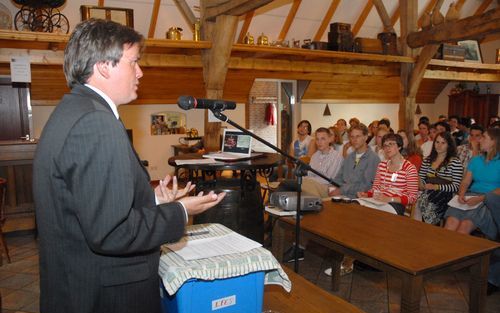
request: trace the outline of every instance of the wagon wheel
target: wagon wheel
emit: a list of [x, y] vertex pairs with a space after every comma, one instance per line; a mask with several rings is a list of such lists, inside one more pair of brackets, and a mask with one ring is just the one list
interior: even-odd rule
[[56, 13], [52, 15], [51, 14], [50, 23], [50, 27], [49, 32], [59, 34], [67, 34], [69, 31], [69, 22], [65, 15], [61, 13]]
[[25, 7], [22, 7], [16, 14], [14, 18], [14, 21], [15, 29], [21, 31], [32, 31], [31, 26], [34, 19], [34, 11]]
[[45, 32], [50, 32], [51, 28], [51, 17], [50, 19], [51, 14], [50, 10], [44, 9], [38, 9], [33, 12], [37, 12], [33, 15], [33, 19], [31, 22], [31, 29], [32, 31]]

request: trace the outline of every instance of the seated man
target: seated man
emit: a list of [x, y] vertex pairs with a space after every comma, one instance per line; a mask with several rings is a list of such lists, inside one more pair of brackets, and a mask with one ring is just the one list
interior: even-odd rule
[[[363, 123], [351, 128], [349, 136], [351, 145], [354, 150], [345, 158], [340, 170], [333, 181], [340, 187], [329, 187], [329, 196], [345, 196], [351, 198], [356, 198], [358, 192], [369, 190], [372, 186], [380, 159], [376, 153], [367, 145], [368, 129]], [[353, 259], [349, 257], [345, 257], [341, 266], [341, 275], [350, 274], [353, 269]], [[332, 270], [333, 269], [329, 268], [324, 271], [326, 275], [331, 276]]]
[[[320, 127], [315, 131], [315, 139], [317, 150], [312, 156], [310, 162], [310, 166], [315, 170], [323, 174], [332, 180], [340, 169], [343, 160], [342, 156], [331, 145], [334, 137], [328, 128]], [[321, 198], [328, 197], [329, 182], [310, 171], [303, 179], [302, 184], [302, 190], [303, 194], [316, 196]], [[284, 180], [279, 186], [277, 191], [297, 191], [297, 180]], [[294, 246], [286, 251], [283, 257], [283, 262], [290, 262], [294, 261]], [[304, 256], [303, 246], [299, 253], [299, 260], [303, 260]]]
[[[336, 151], [331, 145], [334, 137], [328, 128], [320, 127], [315, 131], [315, 139], [317, 151], [312, 156], [309, 163], [312, 168], [331, 179], [333, 179], [341, 167], [343, 159], [339, 152]], [[328, 192], [329, 182], [317, 175], [309, 171], [307, 175], [303, 178], [302, 187], [302, 193], [315, 196], [322, 198], [328, 197]], [[277, 189], [279, 191], [297, 191], [297, 185], [296, 180], [284, 180]]]
[[351, 145], [355, 150], [347, 156], [334, 180], [341, 187], [330, 187], [329, 196], [345, 196], [351, 198], [356, 198], [358, 192], [368, 190], [371, 188], [380, 159], [375, 152], [368, 148], [366, 141], [368, 134], [368, 129], [363, 123], [351, 128], [349, 136]]

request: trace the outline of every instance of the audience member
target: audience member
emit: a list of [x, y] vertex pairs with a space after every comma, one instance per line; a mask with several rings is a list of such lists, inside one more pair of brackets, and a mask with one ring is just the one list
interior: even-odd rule
[[417, 146], [421, 147], [425, 142], [430, 141], [429, 134], [429, 129], [430, 125], [429, 122], [425, 121], [421, 121], [418, 125], [420, 138], [417, 140]]
[[468, 164], [472, 157], [476, 156], [480, 154], [480, 150], [479, 143], [484, 131], [481, 125], [476, 124], [470, 125], [470, 132], [468, 142], [467, 144], [464, 144], [457, 147], [457, 156], [462, 163], [464, 169], [467, 169]]
[[463, 133], [463, 139], [461, 143], [461, 145], [468, 143], [468, 139], [470, 131], [471, 123], [471, 118], [469, 117], [461, 117], [459, 121], [458, 127]]
[[423, 158], [425, 158], [429, 156], [431, 152], [433, 146], [433, 142], [436, 136], [437, 132], [436, 128], [434, 124], [430, 125], [428, 125], [428, 133], [427, 138], [428, 140], [423, 143], [420, 147], [421, 151], [422, 149], [422, 154]]
[[342, 148], [344, 144], [341, 136], [339, 130], [334, 126], [332, 126], [328, 128], [332, 134], [333, 138], [332, 145], [337, 152], [342, 153]]
[[379, 127], [376, 138], [375, 137], [376, 143], [374, 146], [370, 146], [375, 153], [377, 154], [381, 161], [387, 160], [386, 159], [383, 148], [382, 143], [382, 139], [385, 135], [389, 133], [388, 129], [383, 127], [381, 128]]
[[358, 118], [354, 117], [349, 120], [349, 125], [350, 125], [349, 129], [360, 124], [360, 122]]
[[447, 120], [447, 119], [446, 115], [439, 115], [438, 118], [438, 122], [446, 122]]
[[360, 124], [350, 129], [350, 142], [354, 150], [354, 151], [347, 156], [334, 180], [341, 187], [330, 187], [329, 192], [329, 196], [337, 196], [342, 195], [351, 198], [356, 198], [357, 192], [364, 191], [370, 189], [372, 185], [377, 167], [380, 161], [379, 157], [367, 146], [366, 141], [368, 134], [368, 129], [364, 124]]
[[336, 123], [336, 126], [340, 133], [343, 142], [348, 142], [348, 136], [347, 127], [347, 123], [345, 119], [338, 119]]
[[[421, 116], [419, 119], [419, 121], [417, 125], [417, 126], [421, 124], [419, 123], [425, 122], [429, 124], [430, 124], [430, 121], [428, 117], [426, 116]], [[414, 139], [415, 139], [416, 143], [417, 142], [419, 141], [421, 137], [419, 132], [417, 130], [417, 132]]]
[[368, 127], [369, 132], [367, 142], [370, 145], [375, 145], [375, 139], [378, 128], [378, 120], [373, 120]]
[[453, 137], [455, 141], [456, 146], [457, 146], [461, 145], [464, 139], [464, 133], [463, 131], [459, 129], [459, 125], [460, 117], [456, 115], [452, 115], [449, 119], [450, 132]]
[[358, 192], [358, 197], [372, 197], [377, 200], [388, 203], [393, 206], [397, 213], [401, 215], [404, 214], [405, 206], [415, 203], [418, 192], [418, 174], [414, 165], [409, 161], [404, 159], [400, 152], [403, 147], [403, 141], [400, 135], [391, 133], [384, 135], [382, 140], [382, 144], [388, 161], [383, 161], [379, 163], [372, 188], [366, 192]]
[[447, 204], [458, 190], [463, 174], [463, 167], [461, 162], [456, 156], [456, 151], [454, 139], [450, 133], [444, 132], [436, 135], [430, 156], [425, 159], [419, 172], [420, 183], [419, 186], [423, 191], [417, 203], [417, 208], [421, 211], [423, 220], [427, 223], [432, 224], [439, 224], [442, 220], [448, 206]]
[[413, 138], [409, 138], [407, 135], [406, 131], [402, 129], [398, 131], [398, 134], [402, 137], [403, 141], [403, 149], [401, 152], [404, 158], [411, 162], [416, 167], [417, 171], [419, 171], [422, 163], [422, 154], [421, 149], [417, 146], [415, 141]]
[[474, 229], [479, 228], [486, 237], [492, 240], [497, 239], [498, 231], [494, 221], [493, 216], [498, 217], [500, 210], [500, 201], [491, 201], [491, 199], [498, 199], [498, 193], [500, 186], [500, 129], [489, 128], [483, 135], [480, 141], [480, 147], [482, 154], [471, 159], [468, 165], [466, 173], [459, 188], [458, 197], [458, 201], [462, 204], [466, 204], [470, 206], [479, 205], [476, 209], [468, 210], [461, 210], [450, 206], [445, 215], [446, 219], [445, 228], [451, 230], [466, 234], [470, 234]]
[[380, 120], [378, 124], [378, 129], [384, 129], [388, 131], [389, 132], [391, 132], [390, 123], [389, 119], [385, 118], [384, 118]]
[[448, 123], [443, 121], [438, 121], [440, 122], [435, 123], [435, 126], [437, 133], [446, 132], [450, 132], [451, 129], [449, 124]]
[[[328, 128], [320, 127], [315, 131], [315, 142], [317, 147], [317, 151], [311, 157], [309, 165], [315, 170], [332, 179], [336, 176], [341, 166], [343, 159], [340, 153], [336, 151], [331, 145], [333, 138], [333, 136]], [[328, 197], [328, 192], [329, 182], [312, 172], [308, 172], [307, 176], [303, 177], [302, 187], [302, 191], [306, 194], [317, 196], [323, 198]], [[285, 180], [278, 186], [278, 191], [297, 191], [297, 185], [296, 180]]]

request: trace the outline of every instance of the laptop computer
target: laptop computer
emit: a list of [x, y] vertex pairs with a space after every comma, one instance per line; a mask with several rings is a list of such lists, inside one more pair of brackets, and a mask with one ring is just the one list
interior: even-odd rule
[[251, 151], [253, 138], [249, 135], [245, 134], [241, 131], [233, 129], [224, 129], [222, 141], [222, 148], [221, 152], [215, 153], [209, 153], [202, 156], [205, 158], [211, 158], [219, 160], [223, 160], [228, 161], [235, 160], [250, 159], [262, 155], [262, 153], [252, 153]]

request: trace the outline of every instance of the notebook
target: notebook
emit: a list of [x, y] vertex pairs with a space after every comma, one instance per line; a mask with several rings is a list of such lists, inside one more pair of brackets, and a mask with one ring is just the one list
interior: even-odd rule
[[263, 154], [259, 153], [251, 153], [252, 141], [252, 136], [245, 134], [241, 131], [232, 129], [224, 129], [222, 141], [222, 148], [221, 152], [215, 153], [211, 153], [203, 155], [204, 158], [210, 158], [222, 160], [232, 160], [249, 159]]

